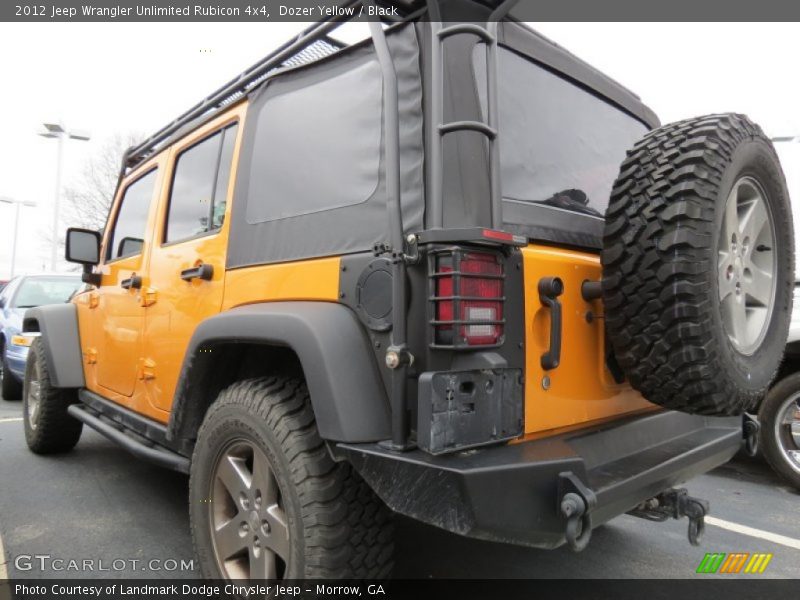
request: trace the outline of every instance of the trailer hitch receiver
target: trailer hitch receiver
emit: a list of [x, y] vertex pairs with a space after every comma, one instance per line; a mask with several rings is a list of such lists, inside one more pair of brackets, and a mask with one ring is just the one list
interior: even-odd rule
[[702, 539], [705, 527], [704, 518], [709, 511], [709, 505], [708, 501], [689, 496], [687, 490], [683, 488], [677, 489], [673, 488], [665, 491], [658, 495], [643, 502], [627, 514], [657, 522], [663, 522], [670, 518], [679, 519], [685, 516], [689, 519], [688, 536], [691, 545], [698, 546]]

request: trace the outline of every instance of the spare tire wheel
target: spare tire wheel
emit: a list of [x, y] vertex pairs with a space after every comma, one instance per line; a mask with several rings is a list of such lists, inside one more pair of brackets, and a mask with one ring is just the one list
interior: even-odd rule
[[743, 115], [723, 114], [685, 120], [651, 131], [629, 151], [613, 189], [606, 217], [602, 254], [604, 299], [607, 333], [616, 357], [631, 385], [650, 401], [670, 409], [705, 415], [737, 415], [757, 404], [776, 374], [786, 343], [791, 310], [794, 254], [789, 196], [781, 166], [772, 145], [760, 128]]

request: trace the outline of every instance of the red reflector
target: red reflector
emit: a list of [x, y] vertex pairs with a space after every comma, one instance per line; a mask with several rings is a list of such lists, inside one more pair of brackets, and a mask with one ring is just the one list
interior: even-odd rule
[[462, 346], [496, 345], [500, 343], [503, 333], [503, 268], [496, 255], [487, 253], [458, 251], [455, 255], [440, 256], [437, 261], [437, 277], [435, 286], [436, 304], [435, 314], [437, 342], [445, 345]]
[[489, 275], [502, 275], [502, 268], [493, 254], [471, 252], [464, 255], [461, 262], [461, 271], [465, 273], [471, 273]]
[[487, 239], [492, 239], [509, 242], [513, 242], [514, 238], [513, 234], [501, 231], [486, 229], [482, 230], [482, 236]]
[[[453, 321], [454, 317], [454, 305], [453, 300], [441, 300], [437, 303], [436, 318], [439, 321]], [[453, 294], [453, 276], [441, 277], [437, 280], [437, 286], [436, 295], [439, 297], [445, 297], [452, 298]], [[453, 271], [452, 267], [442, 266], [438, 269], [440, 273], [450, 273]], [[451, 330], [453, 327], [440, 327], [441, 330]]]

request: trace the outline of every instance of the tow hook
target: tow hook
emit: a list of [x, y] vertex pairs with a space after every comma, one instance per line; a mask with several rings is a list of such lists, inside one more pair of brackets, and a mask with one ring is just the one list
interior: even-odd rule
[[663, 522], [670, 518], [679, 519], [685, 516], [689, 519], [688, 538], [691, 545], [698, 546], [702, 539], [705, 527], [704, 517], [709, 511], [709, 505], [708, 501], [689, 496], [687, 490], [683, 488], [676, 489], [672, 488], [639, 504], [635, 509], [628, 511], [630, 515], [658, 522]]
[[745, 451], [749, 457], [755, 457], [758, 450], [758, 435], [760, 426], [757, 419], [753, 416], [747, 413], [743, 413], [743, 434]]
[[566, 520], [565, 533], [566, 542], [572, 551], [579, 552], [586, 548], [591, 538], [592, 527], [591, 510], [596, 506], [596, 496], [580, 479], [571, 472], [564, 472], [559, 474], [558, 512]]

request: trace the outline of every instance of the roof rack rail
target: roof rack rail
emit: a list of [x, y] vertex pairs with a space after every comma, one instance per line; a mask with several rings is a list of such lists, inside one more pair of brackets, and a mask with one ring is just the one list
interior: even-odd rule
[[[356, 18], [359, 14], [359, 10], [348, 10], [361, 4], [361, 0], [346, 0], [336, 7], [334, 14], [312, 25], [218, 89], [142, 142], [127, 149], [123, 157], [120, 179], [130, 170], [145, 160], [163, 143], [183, 127], [215, 110], [219, 109], [237, 100], [264, 80], [270, 71], [278, 68], [293, 66], [317, 60], [344, 48], [343, 44], [331, 38], [328, 34], [341, 25]], [[408, 2], [394, 2], [407, 8]], [[391, 2], [381, 2], [381, 4], [391, 4]]]

